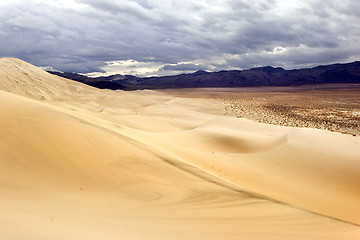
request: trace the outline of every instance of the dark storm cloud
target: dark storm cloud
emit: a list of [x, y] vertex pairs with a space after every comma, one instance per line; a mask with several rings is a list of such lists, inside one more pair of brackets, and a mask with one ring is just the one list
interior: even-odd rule
[[[65, 1], [51, 0], [12, 0], [0, 4], [0, 56], [18, 57], [39, 66], [50, 66], [63, 71], [88, 72], [102, 72], [109, 61], [125, 61], [131, 59], [141, 63], [152, 62], [151, 66], [158, 66], [151, 73], [158, 71], [164, 74], [177, 71], [202, 70], [241, 69], [264, 65], [271, 65], [292, 68], [337, 62], [353, 61], [359, 59], [360, 27], [359, 14], [360, 5], [359, 1], [339, 0], [328, 2], [314, 0], [302, 1], [270, 0], [272, 1], [228, 0], [197, 1], [129, 0], [69, 0]], [[133, 66], [132, 71], [137, 68]]]

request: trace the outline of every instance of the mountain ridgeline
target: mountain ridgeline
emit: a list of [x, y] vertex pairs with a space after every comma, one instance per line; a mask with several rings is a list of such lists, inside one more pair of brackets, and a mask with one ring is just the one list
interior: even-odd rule
[[55, 72], [49, 71], [50, 73], [87, 84], [99, 88], [103, 88], [115, 90], [119, 89], [126, 90], [153, 89], [188, 88], [217, 87], [249, 87], [272, 86], [296, 86], [312, 84], [360, 83], [360, 61], [343, 64], [335, 64], [304, 69], [286, 70], [279, 67], [275, 68], [270, 66], [255, 68], [247, 70], [236, 70], [213, 72], [199, 71], [189, 74], [182, 74], [173, 76], [151, 77], [141, 78], [129, 75], [120, 75], [118, 74], [106, 77], [90, 78], [80, 74]]

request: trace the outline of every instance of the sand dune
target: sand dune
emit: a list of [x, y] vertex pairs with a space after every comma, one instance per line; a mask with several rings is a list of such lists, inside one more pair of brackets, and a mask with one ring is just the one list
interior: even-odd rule
[[156, 91], [139, 91], [131, 92], [100, 90], [51, 75], [21, 60], [5, 58], [0, 60], [0, 192], [0, 239], [359, 239], [360, 235], [360, 167], [360, 141], [358, 137], [311, 129], [282, 127], [256, 123], [248, 120], [223, 116], [217, 102], [209, 100], [176, 98]]

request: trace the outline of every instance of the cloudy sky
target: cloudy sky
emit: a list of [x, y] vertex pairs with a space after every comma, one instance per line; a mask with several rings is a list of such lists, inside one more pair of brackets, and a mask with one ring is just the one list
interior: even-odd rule
[[92, 76], [101, 74], [106, 75], [118, 73], [142, 76], [169, 75], [200, 70], [217, 71], [227, 69], [246, 69], [265, 65], [279, 66], [289, 69], [315, 66], [323, 64], [360, 60], [360, 1], [347, 0], [180, 0], [5, 0], [0, 0], [0, 57], [17, 57], [38, 66], [49, 66], [62, 71], [87, 73]]

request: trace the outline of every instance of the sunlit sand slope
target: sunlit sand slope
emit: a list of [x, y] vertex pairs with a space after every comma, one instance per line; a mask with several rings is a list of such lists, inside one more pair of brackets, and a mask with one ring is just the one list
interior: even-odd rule
[[208, 100], [197, 100], [174, 98], [155, 91], [130, 92], [99, 90], [77, 83], [52, 76], [33, 66], [17, 59], [0, 59], [0, 195], [0, 239], [7, 239], [292, 239], [360, 239], [360, 214], [358, 204], [360, 197], [360, 142], [358, 138], [319, 130], [287, 128], [260, 124], [246, 120], [222, 116], [216, 102]]
[[30, 64], [15, 58], [2, 58], [0, 61], [0, 89], [9, 92], [35, 99], [53, 99], [69, 97], [73, 94], [80, 93], [86, 94], [86, 91], [93, 89], [88, 86], [69, 80], [50, 74]]

